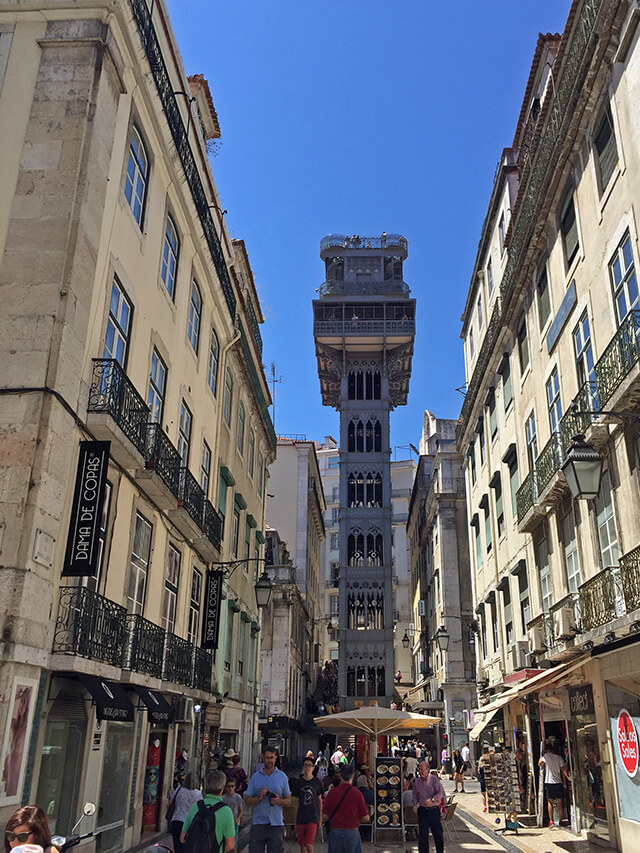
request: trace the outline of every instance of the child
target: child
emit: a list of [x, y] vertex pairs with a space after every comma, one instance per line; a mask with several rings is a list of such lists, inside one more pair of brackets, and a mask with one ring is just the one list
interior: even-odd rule
[[239, 828], [243, 813], [243, 801], [241, 796], [236, 793], [236, 781], [233, 779], [227, 781], [222, 798], [222, 802], [230, 807], [233, 813], [235, 826], [235, 834], [236, 848], [237, 850]]

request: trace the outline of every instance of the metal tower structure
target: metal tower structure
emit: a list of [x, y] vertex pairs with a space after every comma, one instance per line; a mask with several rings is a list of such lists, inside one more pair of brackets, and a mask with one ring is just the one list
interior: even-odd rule
[[403, 263], [407, 255], [407, 241], [402, 236], [383, 233], [380, 237], [329, 235], [321, 241], [320, 254], [326, 266], [326, 278], [314, 303], [314, 334], [323, 404], [333, 406], [340, 412], [339, 611], [339, 638], [338, 684], [340, 709], [347, 710], [374, 700], [388, 706], [394, 693], [392, 528], [391, 521], [390, 436], [389, 422], [391, 410], [407, 401], [415, 327], [415, 301], [403, 279]]

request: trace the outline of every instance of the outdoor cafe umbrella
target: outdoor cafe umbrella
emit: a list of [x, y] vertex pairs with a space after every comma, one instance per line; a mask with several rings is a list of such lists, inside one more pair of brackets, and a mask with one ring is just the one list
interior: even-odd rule
[[[363, 706], [354, 710], [314, 718], [315, 724], [322, 729], [333, 732], [368, 734], [371, 741], [376, 744], [378, 735], [386, 735], [415, 732], [441, 722], [440, 718], [405, 711], [386, 708], [378, 706]], [[372, 744], [370, 748], [370, 761], [373, 768], [373, 759], [377, 753], [377, 748]]]

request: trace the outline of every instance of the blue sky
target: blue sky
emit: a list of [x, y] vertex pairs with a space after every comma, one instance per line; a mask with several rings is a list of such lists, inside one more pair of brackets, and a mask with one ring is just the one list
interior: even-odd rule
[[463, 399], [456, 389], [465, 383], [460, 321], [495, 170], [502, 149], [511, 144], [538, 32], [563, 32], [570, 0], [457, 0], [339, 0], [270, 0], [231, 0], [167, 0], [187, 73], [202, 73], [208, 78], [221, 127], [222, 143], [212, 165], [231, 235], [246, 241], [266, 322], [262, 328], [265, 366], [275, 362], [278, 375], [276, 421], [277, 433], [302, 433], [312, 440], [339, 434], [338, 413], [322, 406], [313, 343], [311, 302], [324, 278], [318, 243], [328, 233], [378, 235], [383, 231], [403, 234], [410, 242], [404, 277], [417, 301], [417, 330], [408, 404], [392, 413], [392, 442], [398, 459], [409, 455], [398, 447], [419, 441], [425, 407], [442, 417], [457, 418]]

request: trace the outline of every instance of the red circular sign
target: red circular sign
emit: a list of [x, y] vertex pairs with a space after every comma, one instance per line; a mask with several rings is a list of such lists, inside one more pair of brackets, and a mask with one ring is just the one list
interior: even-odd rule
[[617, 730], [617, 738], [619, 754], [624, 768], [627, 774], [632, 778], [637, 773], [639, 764], [638, 741], [637, 734], [634, 723], [628, 711], [622, 709], [618, 715]]

